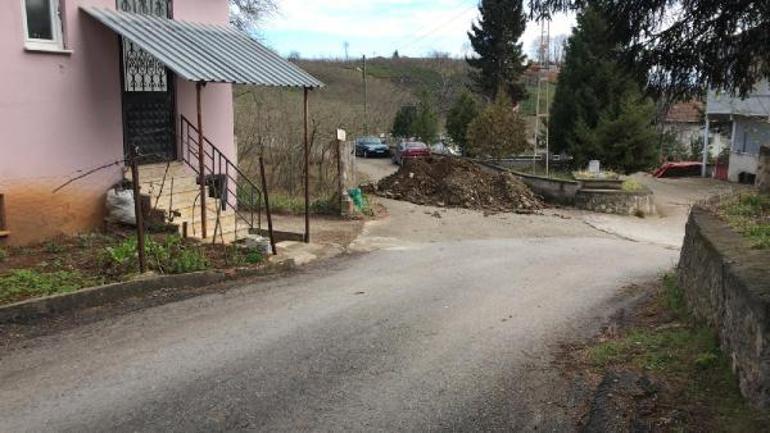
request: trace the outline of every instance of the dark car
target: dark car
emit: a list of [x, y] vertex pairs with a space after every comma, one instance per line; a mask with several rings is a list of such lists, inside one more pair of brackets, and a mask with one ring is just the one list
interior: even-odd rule
[[389, 149], [387, 145], [382, 142], [378, 137], [363, 137], [356, 140], [355, 151], [356, 156], [360, 156], [365, 158], [370, 157], [387, 157], [389, 154]]
[[409, 159], [422, 158], [427, 157], [431, 155], [430, 149], [425, 143], [416, 141], [407, 141], [399, 143], [396, 148], [393, 157], [393, 162], [399, 165], [403, 165], [405, 160]]

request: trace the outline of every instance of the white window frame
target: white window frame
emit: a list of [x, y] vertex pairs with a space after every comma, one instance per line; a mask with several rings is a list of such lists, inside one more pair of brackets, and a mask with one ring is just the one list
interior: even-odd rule
[[24, 35], [25, 47], [26, 50], [35, 51], [66, 52], [63, 37], [63, 29], [60, 2], [60, 0], [47, 0], [50, 4], [52, 31], [53, 39], [37, 39], [29, 37], [28, 22], [26, 11], [26, 0], [21, 0], [22, 14]]

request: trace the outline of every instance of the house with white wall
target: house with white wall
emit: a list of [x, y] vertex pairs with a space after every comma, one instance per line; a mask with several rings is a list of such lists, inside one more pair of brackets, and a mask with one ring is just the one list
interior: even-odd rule
[[706, 110], [707, 125], [718, 123], [728, 123], [731, 131], [730, 137], [730, 151], [728, 173], [728, 180], [735, 182], [754, 183], [757, 171], [759, 150], [762, 145], [770, 145], [770, 83], [766, 80], [757, 85], [749, 95], [742, 97], [712, 90], [708, 94]]
[[[190, 231], [202, 237], [213, 235], [213, 214], [231, 230], [255, 224], [239, 213], [237, 196], [254, 185], [238, 171], [233, 119], [232, 84], [287, 86], [308, 89], [322, 86], [319, 81], [229, 25], [228, 0], [3, 0], [0, 4], [0, 168], [0, 244], [26, 244], [55, 236], [91, 230], [101, 225], [105, 216], [105, 193], [127, 175], [127, 156], [134, 150], [141, 156], [140, 183], [155, 205], [178, 214], [178, 222], [189, 222]], [[219, 191], [212, 200], [211, 185], [217, 182]]]

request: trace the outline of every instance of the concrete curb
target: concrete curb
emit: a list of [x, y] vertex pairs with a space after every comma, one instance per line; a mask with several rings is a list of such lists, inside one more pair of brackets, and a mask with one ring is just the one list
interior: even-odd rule
[[11, 304], [0, 307], [0, 325], [13, 322], [30, 320], [43, 316], [105, 305], [109, 303], [143, 295], [163, 289], [173, 289], [198, 288], [243, 278], [266, 275], [271, 275], [291, 270], [295, 268], [294, 260], [285, 260], [280, 262], [272, 263], [268, 262], [265, 266], [257, 269], [238, 269], [231, 271], [206, 271], [184, 274], [154, 276], [149, 278], [126, 282], [122, 282], [87, 288], [73, 292], [32, 299]]

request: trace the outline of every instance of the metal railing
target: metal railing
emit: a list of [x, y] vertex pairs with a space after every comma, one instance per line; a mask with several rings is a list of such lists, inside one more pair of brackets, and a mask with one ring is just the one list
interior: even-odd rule
[[218, 199], [222, 209], [231, 208], [236, 214], [236, 225], [238, 219], [247, 224], [250, 231], [261, 230], [262, 192], [224, 153], [215, 146], [204, 136], [203, 141], [204, 170], [203, 177], [199, 171], [199, 135], [198, 130], [185, 116], [181, 116], [180, 136], [181, 142], [181, 159], [195, 172], [199, 183], [203, 179], [206, 184], [209, 196]]

